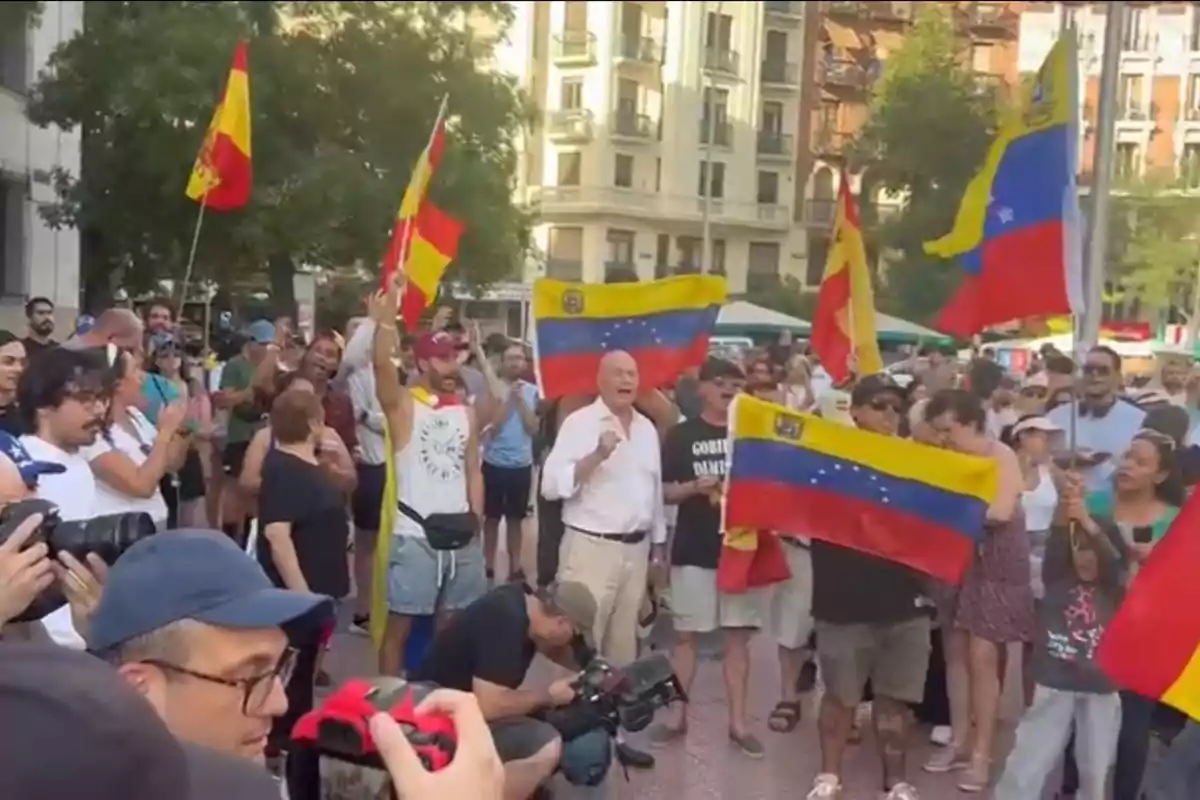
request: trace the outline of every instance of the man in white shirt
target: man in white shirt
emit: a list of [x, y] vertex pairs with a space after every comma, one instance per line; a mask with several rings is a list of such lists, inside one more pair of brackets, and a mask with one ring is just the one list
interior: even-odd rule
[[[633, 407], [639, 384], [637, 363], [627, 352], [613, 351], [602, 359], [598, 375], [599, 399], [564, 418], [543, 470], [542, 494], [548, 500], [563, 500], [564, 541], [558, 579], [584, 584], [598, 601], [594, 638], [599, 653], [617, 665], [636, 660], [638, 617], [645, 596], [652, 544], [656, 563], [663, 563], [667, 536], [662, 485], [660, 442], [655, 425]], [[621, 744], [617, 754], [630, 766], [651, 766], [654, 760]]]

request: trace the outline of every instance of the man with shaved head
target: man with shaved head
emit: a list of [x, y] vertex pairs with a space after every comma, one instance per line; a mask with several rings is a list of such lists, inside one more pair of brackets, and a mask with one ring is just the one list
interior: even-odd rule
[[144, 326], [140, 317], [132, 309], [112, 308], [103, 312], [97, 319], [94, 326], [86, 332], [75, 336], [61, 346], [74, 350], [83, 350], [103, 347], [112, 344], [135, 353], [141, 353], [144, 348]]
[[[630, 354], [618, 350], [604, 355], [598, 370], [598, 399], [565, 417], [543, 469], [542, 495], [549, 500], [563, 500], [564, 534], [558, 580], [583, 583], [598, 602], [593, 638], [600, 653], [614, 664], [623, 665], [636, 659], [638, 617], [645, 595], [651, 554], [661, 564], [667, 538], [663, 499], [660, 442], [655, 425], [633, 406], [639, 390], [638, 365]], [[618, 743], [618, 756], [627, 766], [652, 767], [654, 758]]]

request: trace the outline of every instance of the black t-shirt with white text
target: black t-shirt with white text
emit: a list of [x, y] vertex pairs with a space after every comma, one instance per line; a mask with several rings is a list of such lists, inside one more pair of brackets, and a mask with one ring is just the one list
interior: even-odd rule
[[[663, 483], [685, 483], [704, 477], [724, 478], [726, 469], [727, 427], [712, 424], [700, 418], [685, 420], [670, 430], [663, 442]], [[672, 545], [671, 562], [672, 566], [694, 566], [712, 570], [717, 568], [721, 547], [721, 508], [719, 496], [691, 496], [678, 506], [676, 530]]]
[[431, 682], [450, 689], [471, 692], [474, 678], [511, 689], [520, 687], [536, 654], [536, 648], [529, 635], [529, 620], [526, 602], [527, 589], [522, 583], [508, 583], [493, 589], [455, 615], [441, 632], [437, 634], [423, 662], [412, 677], [413, 680]]

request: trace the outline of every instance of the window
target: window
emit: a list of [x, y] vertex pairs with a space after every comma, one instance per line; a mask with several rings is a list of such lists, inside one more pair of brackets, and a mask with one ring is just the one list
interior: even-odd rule
[[780, 247], [779, 243], [773, 242], [751, 242], [749, 248], [746, 291], [768, 290], [778, 285], [779, 275]]
[[703, 107], [701, 111], [701, 123], [700, 140], [701, 144], [707, 144], [710, 129], [713, 136], [713, 144], [724, 146], [730, 145], [730, 138], [728, 122], [728, 110], [729, 90], [706, 87], [703, 97]]
[[776, 135], [782, 133], [783, 125], [783, 104], [779, 102], [771, 101], [763, 103], [760, 118], [760, 130], [764, 132]]
[[606, 239], [607, 255], [606, 259], [608, 263], [632, 268], [634, 261], [635, 232], [631, 231], [614, 229], [608, 229]]
[[700, 162], [699, 196], [706, 196], [705, 186], [709, 186], [711, 190], [711, 198], [720, 199], [724, 197], [724, 188], [725, 166], [724, 162], [711, 162], [712, 175], [711, 184], [708, 178], [710, 162]]
[[1149, 33], [1150, 19], [1145, 8], [1133, 7], [1126, 7], [1122, 37], [1122, 49], [1128, 51], [1145, 51], [1150, 49], [1150, 38]]
[[710, 12], [707, 14], [706, 37], [706, 46], [707, 50], [727, 51], [731, 49], [733, 17], [729, 15]]
[[1135, 116], [1144, 112], [1143, 105], [1143, 75], [1122, 75], [1119, 80], [1118, 93], [1118, 102], [1122, 111], [1122, 116], [1127, 118]]
[[638, 107], [639, 83], [635, 80], [624, 78], [619, 78], [617, 86], [617, 110], [619, 114], [632, 115], [638, 113]]
[[1200, 8], [1193, 5], [1191, 11], [1191, 23], [1189, 39], [1188, 40], [1189, 50], [1195, 52], [1200, 50]]
[[1179, 177], [1190, 190], [1200, 188], [1200, 143], [1184, 143], [1179, 172]]
[[621, 30], [622, 36], [629, 40], [637, 41], [641, 36], [643, 25], [643, 14], [641, 4], [632, 2], [621, 2]]
[[662, 163], [661, 156], [656, 159], [655, 186], [655, 192], [661, 191]]
[[29, 80], [27, 65], [28, 53], [28, 29], [22, 25], [21, 30], [0, 32], [0, 85], [22, 94], [27, 91]]
[[559, 152], [558, 157], [558, 175], [557, 186], [579, 186], [581, 182], [582, 155], [578, 152]]
[[633, 184], [634, 160], [634, 156], [627, 154], [616, 154], [614, 162], [614, 186], [624, 188], [632, 188]]
[[547, 270], [547, 277], [563, 280], [578, 281], [582, 279], [583, 231], [582, 227], [552, 227], [549, 231]]
[[1188, 76], [1186, 100], [1184, 110], [1185, 119], [1190, 120], [1200, 120], [1200, 75], [1193, 74]]
[[1118, 180], [1128, 180], [1138, 177], [1141, 171], [1140, 154], [1140, 149], [1137, 144], [1129, 142], [1122, 142], [1117, 144], [1115, 174]]
[[764, 61], [771, 64], [782, 64], [787, 62], [788, 36], [785, 31], [769, 30], [766, 33], [764, 52]]
[[671, 275], [670, 259], [670, 250], [671, 238], [669, 234], [658, 234], [656, 238], [655, 269], [655, 278], [659, 279], [667, 277]]
[[587, 9], [588, 3], [584, 0], [568, 0], [564, 4], [565, 8], [564, 21], [564, 29], [574, 31], [586, 31], [588, 27]]
[[678, 236], [677, 241], [677, 247], [679, 254], [677, 273], [699, 272], [702, 255], [702, 241], [699, 237], [691, 236]]
[[993, 57], [993, 45], [989, 44], [976, 44], [972, 46], [971, 54], [972, 70], [978, 73], [988, 74], [992, 73]]
[[713, 239], [711, 242], [711, 254], [712, 262], [709, 266], [709, 272], [715, 274], [726, 275], [726, 241], [723, 239]]
[[564, 78], [561, 83], [560, 107], [565, 110], [575, 110], [582, 109], [583, 79], [578, 77]]
[[773, 205], [778, 203], [779, 177], [778, 173], [771, 171], [758, 171], [757, 196], [757, 202], [761, 204], [769, 204]]

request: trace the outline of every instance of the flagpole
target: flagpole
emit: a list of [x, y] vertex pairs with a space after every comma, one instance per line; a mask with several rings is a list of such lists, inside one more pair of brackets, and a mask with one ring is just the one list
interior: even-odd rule
[[[702, 247], [700, 269], [701, 274], [707, 274], [711, 268], [711, 209], [713, 178], [713, 141], [715, 134], [715, 121], [713, 113], [713, 102], [715, 91], [709, 91], [710, 86], [707, 76], [707, 66], [708, 48], [707, 44], [708, 14], [706, 6], [697, 5], [701, 11], [699, 59], [700, 63], [699, 80], [703, 111], [702, 120], [704, 124], [704, 190], [702, 200]], [[721, 5], [718, 1], [716, 14], [720, 15]]]
[[[397, 267], [398, 272], [403, 271], [408, 258], [411, 239], [413, 215], [408, 215], [403, 221], [403, 230]], [[447, 111], [449, 94], [443, 96], [435, 122], [431, 129], [426, 146], [422, 152], [427, 153], [431, 149], [438, 130], [441, 125]], [[384, 287], [385, 292], [388, 287]]]
[[187, 298], [187, 291], [193, 270], [203, 223], [205, 215], [208, 188], [200, 199], [198, 212], [188, 258], [182, 283], [178, 314], [182, 316]]

